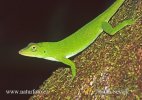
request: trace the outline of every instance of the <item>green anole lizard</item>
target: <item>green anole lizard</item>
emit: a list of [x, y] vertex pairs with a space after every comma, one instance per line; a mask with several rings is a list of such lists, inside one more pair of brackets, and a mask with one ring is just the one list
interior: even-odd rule
[[77, 31], [64, 39], [57, 42], [47, 42], [31, 43], [26, 47], [23, 49], [19, 51], [19, 54], [26, 56], [33, 57], [41, 58], [54, 61], [61, 62], [71, 67], [72, 74], [72, 78], [74, 78], [76, 75], [76, 67], [74, 62], [69, 59], [71, 57], [77, 54], [82, 51], [90, 45], [103, 31], [109, 34], [109, 35], [113, 35], [120, 30], [126, 26], [132, 24], [136, 21], [132, 19], [126, 20], [118, 24], [116, 27], [112, 28], [112, 27], [108, 22], [111, 18], [117, 11], [121, 5], [122, 5], [125, 0], [116, 0], [109, 8], [97, 17]]

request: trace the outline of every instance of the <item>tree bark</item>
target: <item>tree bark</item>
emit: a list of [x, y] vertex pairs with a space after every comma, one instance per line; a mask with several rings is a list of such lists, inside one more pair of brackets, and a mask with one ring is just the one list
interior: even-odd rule
[[[138, 100], [142, 99], [142, 17], [137, 20], [135, 24], [126, 27], [120, 31], [115, 34], [114, 36], [110, 36], [104, 32], [95, 40], [95, 42], [74, 59], [74, 61], [77, 67], [77, 75], [73, 81], [71, 79], [71, 71], [66, 68], [61, 68], [54, 72], [51, 77], [46, 80], [39, 88], [38, 92], [42, 93], [37, 93], [30, 97], [30, 100], [121, 100]], [[142, 0], [126, 0], [119, 10], [111, 20], [110, 22], [114, 27], [118, 23], [126, 19], [135, 18], [142, 15]]]

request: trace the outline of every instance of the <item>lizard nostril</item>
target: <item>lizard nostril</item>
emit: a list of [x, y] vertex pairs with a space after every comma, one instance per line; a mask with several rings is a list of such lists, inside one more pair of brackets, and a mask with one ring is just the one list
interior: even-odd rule
[[22, 50], [20, 50], [19, 53], [20, 55], [22, 52]]

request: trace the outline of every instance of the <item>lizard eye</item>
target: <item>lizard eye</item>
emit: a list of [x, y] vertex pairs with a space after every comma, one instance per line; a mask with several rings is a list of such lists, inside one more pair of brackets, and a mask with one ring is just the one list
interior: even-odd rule
[[36, 46], [32, 46], [31, 48], [34, 53], [37, 49]]

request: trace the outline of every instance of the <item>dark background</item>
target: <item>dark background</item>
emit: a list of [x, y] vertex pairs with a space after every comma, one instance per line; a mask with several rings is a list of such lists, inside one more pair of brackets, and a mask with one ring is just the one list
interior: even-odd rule
[[37, 89], [43, 82], [45, 80], [51, 75], [53, 71], [64, 65], [60, 63], [45, 60], [36, 58], [25, 57], [18, 54], [18, 51], [24, 47], [30, 42], [53, 41], [57, 41], [62, 39], [66, 37], [94, 18], [101, 13], [111, 5], [115, 0], [59, 0], [4, 0], [0, 2], [0, 100], [27, 100], [31, 95], [27, 94], [27, 95], [20, 95], [15, 94], [11, 95], [10, 94], [6, 94], [6, 90], [30, 90]]

